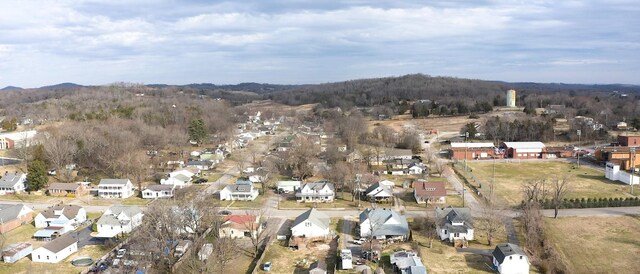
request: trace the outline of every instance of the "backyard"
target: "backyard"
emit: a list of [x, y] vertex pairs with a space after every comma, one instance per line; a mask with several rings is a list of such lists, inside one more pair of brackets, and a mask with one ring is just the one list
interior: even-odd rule
[[[571, 181], [570, 191], [567, 195], [565, 199], [580, 198], [623, 198], [629, 196], [626, 185], [608, 180], [604, 176], [604, 172], [588, 167], [574, 168], [573, 164], [562, 161], [540, 161], [538, 162], [526, 161], [521, 162], [499, 162], [495, 163], [495, 182], [494, 191], [496, 195], [497, 201], [510, 206], [514, 206], [520, 204], [523, 198], [522, 189], [523, 185], [528, 181], [539, 179], [551, 179], [555, 176], [560, 176], [571, 175]], [[486, 195], [489, 191], [493, 176], [493, 161], [470, 161], [468, 165], [471, 175], [476, 181], [475, 185], [481, 184], [480, 191]], [[460, 171], [464, 174], [464, 170]]]
[[617, 273], [636, 273], [640, 267], [640, 261], [637, 256], [640, 252], [640, 216], [624, 216], [622, 217], [571, 217], [555, 219], [546, 219], [545, 223], [548, 234], [561, 256], [563, 261], [568, 263], [568, 273], [609, 273], [613, 271]]

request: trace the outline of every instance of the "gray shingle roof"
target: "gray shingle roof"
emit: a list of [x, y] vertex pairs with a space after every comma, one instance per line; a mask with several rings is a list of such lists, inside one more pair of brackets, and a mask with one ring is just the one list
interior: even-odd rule
[[[400, 215], [392, 209], [382, 208], [367, 208], [359, 215], [360, 225], [366, 220], [370, 218], [373, 224], [374, 228], [372, 233], [374, 237], [385, 236], [403, 236], [409, 234], [409, 229], [407, 221], [405, 217]], [[390, 224], [389, 221], [391, 219], [395, 219], [396, 224]]]
[[150, 185], [145, 188], [145, 190], [158, 191], [169, 191], [171, 190], [176, 186], [172, 185], [163, 185], [153, 184], [155, 185]]
[[473, 228], [473, 221], [470, 210], [469, 208], [458, 208], [449, 207], [445, 208], [436, 208], [436, 215], [438, 223], [442, 226], [446, 224], [450, 224], [453, 222], [463, 222], [468, 228]]
[[24, 206], [24, 204], [0, 204], [0, 218], [4, 221], [2, 222], [7, 222], [16, 219]]
[[68, 233], [44, 245], [43, 248], [44, 248], [54, 253], [56, 253], [72, 245], [72, 244], [77, 242], [77, 238], [73, 236], [77, 233]]
[[324, 229], [329, 228], [330, 222], [330, 218], [325, 214], [321, 212], [320, 212], [314, 208], [311, 209], [298, 216], [294, 221], [292, 225], [292, 227], [294, 227], [307, 220], [308, 220], [312, 223]]
[[19, 172], [14, 172], [16, 173], [5, 173], [0, 180], [0, 187], [9, 188], [13, 188], [20, 180], [23, 173]]
[[506, 257], [513, 255], [521, 255], [526, 257], [526, 255], [519, 246], [509, 243], [506, 243], [502, 244], [498, 244], [492, 253], [492, 254], [501, 265], [502, 263]]
[[232, 193], [251, 193], [252, 189], [252, 185], [237, 185], [233, 184], [235, 185], [229, 185], [224, 188], [226, 189]]
[[128, 223], [130, 221], [122, 221], [116, 218], [119, 214], [123, 213], [130, 218], [142, 212], [139, 206], [131, 206], [115, 205], [109, 208], [112, 214], [103, 214], [97, 222], [98, 225], [104, 224], [109, 225], [123, 225]]
[[376, 196], [382, 192], [383, 192], [387, 195], [381, 195], [384, 196], [389, 197], [393, 196], [393, 192], [388, 186], [381, 184], [377, 182], [368, 187], [365, 191], [366, 195], [371, 196]]
[[64, 215], [67, 219], [71, 219], [75, 218], [78, 214], [79, 211], [82, 207], [75, 205], [69, 205], [59, 204], [50, 207], [40, 213], [41, 214], [46, 218], [56, 218], [60, 216], [61, 215], [56, 215], [55, 212], [56, 211], [62, 210], [62, 215]]
[[50, 190], [57, 190], [72, 191], [76, 191], [79, 186], [79, 184], [73, 183], [51, 183], [48, 188]]
[[101, 179], [99, 183], [99, 185], [126, 185], [129, 180], [130, 179]]

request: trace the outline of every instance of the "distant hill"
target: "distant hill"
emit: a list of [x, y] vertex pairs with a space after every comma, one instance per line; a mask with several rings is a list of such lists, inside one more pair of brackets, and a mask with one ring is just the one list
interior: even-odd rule
[[74, 89], [84, 87], [84, 86], [73, 83], [68, 83], [62, 83], [54, 85], [40, 87], [39, 89], [43, 90], [60, 89]]
[[184, 85], [150, 84], [146, 86], [156, 88], [162, 88], [175, 87], [199, 90], [224, 91], [241, 91], [252, 92], [258, 94], [263, 94], [287, 90], [303, 87], [302, 85], [280, 85], [276, 84], [260, 83], [248, 82], [246, 83], [242, 83], [231, 85], [218, 85], [210, 83], [196, 83]]
[[640, 86], [636, 85], [620, 84], [576, 84], [554, 83], [545, 83], [523, 82], [516, 82], [512, 83], [506, 82], [497, 82], [517, 90], [530, 91], [610, 91], [631, 92], [635, 92], [640, 91]]
[[1, 89], [0, 90], [1, 91], [8, 91], [23, 90], [23, 88], [14, 86], [7, 86]]

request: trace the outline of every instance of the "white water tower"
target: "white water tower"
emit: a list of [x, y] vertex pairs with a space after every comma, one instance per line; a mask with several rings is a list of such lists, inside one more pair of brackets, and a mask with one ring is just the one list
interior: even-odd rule
[[511, 89], [506, 92], [506, 106], [511, 108], [515, 108], [516, 106], [516, 91], [512, 89]]

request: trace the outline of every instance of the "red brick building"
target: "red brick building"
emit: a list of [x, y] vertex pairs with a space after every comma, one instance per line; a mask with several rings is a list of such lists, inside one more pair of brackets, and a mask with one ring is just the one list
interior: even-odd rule
[[525, 159], [531, 159], [542, 158], [543, 154], [546, 150], [545, 145], [541, 142], [504, 142], [499, 146], [504, 152], [504, 158]]
[[33, 216], [33, 210], [23, 204], [0, 204], [0, 218], [3, 222], [0, 222], [0, 233], [5, 233], [10, 231], [24, 224], [31, 223]]
[[640, 135], [619, 135], [617, 139], [620, 146], [640, 146]]
[[451, 143], [451, 159], [460, 160], [491, 159], [496, 156], [497, 156], [496, 149], [493, 143]]

